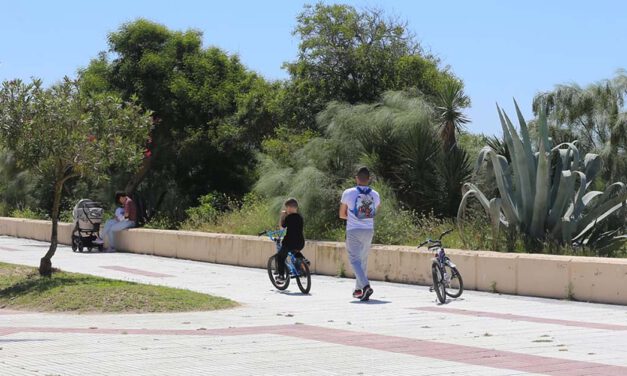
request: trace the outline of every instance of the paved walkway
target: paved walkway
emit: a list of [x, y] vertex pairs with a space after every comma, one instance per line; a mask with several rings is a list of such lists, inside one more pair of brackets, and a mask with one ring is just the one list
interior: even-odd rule
[[[77, 254], [61, 246], [53, 260], [53, 266], [66, 270], [119, 279], [186, 288], [230, 298], [242, 303], [241, 307], [225, 311], [168, 314], [85, 315], [26, 313], [0, 310], [0, 375], [391, 375], [551, 375], [562, 376], [585, 375], [627, 375], [627, 307], [501, 295], [468, 291], [460, 298], [439, 306], [427, 287], [374, 282], [375, 293], [370, 303], [357, 303], [351, 297], [353, 280], [313, 275], [312, 295], [302, 296], [293, 283], [286, 293], [272, 289], [264, 270], [228, 266], [132, 254]], [[46, 243], [0, 236], [0, 261], [36, 266], [47, 247]]]

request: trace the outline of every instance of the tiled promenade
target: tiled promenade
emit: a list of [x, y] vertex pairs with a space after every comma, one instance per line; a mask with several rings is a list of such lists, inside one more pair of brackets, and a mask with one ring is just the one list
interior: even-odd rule
[[[60, 247], [53, 261], [53, 266], [66, 270], [113, 278], [185, 288], [231, 298], [243, 304], [239, 308], [223, 311], [167, 314], [84, 315], [28, 313], [0, 310], [0, 375], [364, 375], [627, 375], [627, 307], [521, 297], [466, 291], [462, 297], [439, 306], [427, 287], [374, 282], [375, 293], [369, 303], [355, 302], [351, 297], [353, 280], [314, 276], [311, 296], [301, 296], [294, 282], [285, 293], [273, 289], [264, 270], [228, 266], [132, 254], [75, 254], [67, 247]], [[0, 261], [36, 266], [46, 249], [45, 243], [0, 236]]]

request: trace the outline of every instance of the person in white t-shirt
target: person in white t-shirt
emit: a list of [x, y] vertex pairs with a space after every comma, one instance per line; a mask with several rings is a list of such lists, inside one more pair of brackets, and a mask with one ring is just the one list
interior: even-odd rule
[[367, 275], [367, 262], [374, 232], [374, 218], [380, 206], [380, 196], [376, 191], [369, 187], [370, 181], [370, 173], [367, 167], [361, 167], [356, 174], [356, 180], [357, 186], [343, 191], [339, 212], [339, 218], [347, 220], [346, 231], [346, 246], [350, 262], [356, 278], [356, 284], [353, 297], [366, 302], [375, 291], [371, 288]]

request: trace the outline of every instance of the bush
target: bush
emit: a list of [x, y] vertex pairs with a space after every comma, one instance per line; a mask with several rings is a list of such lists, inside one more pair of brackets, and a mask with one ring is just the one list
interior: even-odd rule
[[180, 228], [180, 223], [168, 216], [160, 213], [151, 218], [150, 221], [143, 226], [145, 228], [151, 229], [172, 230], [176, 230]]
[[[188, 220], [181, 225], [181, 229], [186, 230], [211, 232], [226, 233], [245, 235], [255, 235], [264, 230], [276, 227], [278, 222], [278, 211], [271, 208], [271, 206], [268, 200], [262, 200], [260, 196], [254, 193], [250, 193], [245, 196], [243, 200], [239, 205], [235, 202], [231, 200], [232, 209], [223, 212], [214, 218], [208, 215], [209, 221], [204, 222]], [[210, 213], [209, 209], [206, 213]]]
[[200, 197], [199, 201], [200, 205], [195, 207], [190, 208], [185, 211], [187, 216], [186, 222], [188, 227], [196, 227], [208, 223], [215, 223], [221, 213], [232, 209], [235, 204], [233, 200], [223, 193], [213, 192]]
[[10, 213], [10, 217], [29, 219], [42, 220], [50, 219], [49, 216], [40, 210], [27, 208], [21, 209], [15, 209]]

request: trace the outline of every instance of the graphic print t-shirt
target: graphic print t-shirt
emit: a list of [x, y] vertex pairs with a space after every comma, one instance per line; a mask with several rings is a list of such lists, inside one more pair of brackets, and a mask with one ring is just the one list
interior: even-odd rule
[[[370, 218], [360, 219], [355, 216], [354, 211], [355, 201], [360, 194], [356, 186], [344, 191], [340, 202], [348, 206], [347, 230], [358, 229], [374, 229], [374, 219]], [[375, 210], [380, 204], [380, 196], [374, 189], [368, 194], [373, 198]], [[362, 186], [362, 190], [368, 187]]]

